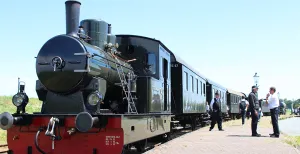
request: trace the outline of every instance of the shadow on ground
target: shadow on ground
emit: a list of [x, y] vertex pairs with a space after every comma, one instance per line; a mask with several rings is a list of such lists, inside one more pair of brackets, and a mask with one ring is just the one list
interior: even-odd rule
[[[252, 137], [254, 136], [248, 135], [227, 135], [227, 137]], [[260, 135], [262, 136], [260, 137], [270, 137], [268, 136]]]

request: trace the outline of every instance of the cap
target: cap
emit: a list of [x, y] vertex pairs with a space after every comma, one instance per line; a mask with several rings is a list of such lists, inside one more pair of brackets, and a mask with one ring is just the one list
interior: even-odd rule
[[258, 87], [256, 86], [252, 86], [252, 89], [258, 89]]

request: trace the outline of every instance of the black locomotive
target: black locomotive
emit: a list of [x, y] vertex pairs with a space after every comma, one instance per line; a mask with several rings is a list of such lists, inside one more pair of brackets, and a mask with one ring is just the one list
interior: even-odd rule
[[[206, 110], [207, 105], [214, 97], [215, 92], [220, 93], [221, 103], [221, 110], [224, 117], [237, 116], [238, 103], [243, 94], [226, 88], [202, 75], [177, 56], [160, 41], [148, 37], [132, 35], [111, 35], [111, 25], [105, 21], [93, 19], [86, 19], [79, 22], [79, 17], [81, 2], [71, 0], [66, 2], [66, 34], [55, 36], [47, 41], [41, 48], [36, 59], [36, 70], [38, 78], [36, 82], [36, 91], [43, 104], [40, 112], [32, 114], [20, 113], [11, 114], [6, 112], [0, 115], [1, 122], [0, 127], [8, 131], [8, 145], [11, 153], [34, 153], [38, 152], [67, 153], [96, 153], [100, 151], [104, 153], [120, 153], [124, 147], [135, 146], [142, 150], [141, 145], [145, 145], [145, 141], [155, 137], [167, 138], [173, 130], [181, 129], [189, 125], [193, 130], [198, 125], [204, 125], [210, 122], [209, 115]], [[75, 150], [73, 145], [80, 145], [83, 141], [88, 146], [81, 146]], [[15, 136], [26, 136], [15, 140], [11, 140]], [[28, 128], [28, 131], [20, 130], [24, 127]], [[45, 130], [45, 135], [39, 134]], [[20, 102], [29, 102], [24, 99]]]

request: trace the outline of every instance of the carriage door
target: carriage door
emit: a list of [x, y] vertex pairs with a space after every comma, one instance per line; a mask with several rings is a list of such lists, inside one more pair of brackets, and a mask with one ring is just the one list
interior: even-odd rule
[[170, 111], [171, 107], [170, 100], [170, 81], [170, 56], [169, 52], [168, 52], [161, 46], [159, 46], [160, 62], [161, 67], [160, 68], [161, 70], [160, 75], [160, 79], [162, 83], [163, 97], [163, 103], [164, 101], [162, 108], [163, 111]]
[[162, 62], [163, 66], [163, 78], [164, 82], [163, 80], [164, 86], [164, 109], [162, 110], [167, 111], [168, 109], [168, 92], [169, 88], [168, 81], [168, 65], [169, 67], [168, 62], [164, 57]]

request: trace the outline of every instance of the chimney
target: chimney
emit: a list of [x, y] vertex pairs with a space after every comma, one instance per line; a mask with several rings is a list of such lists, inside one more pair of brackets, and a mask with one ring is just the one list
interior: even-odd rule
[[111, 24], [108, 24], [108, 34], [111, 34]]
[[79, 25], [80, 7], [81, 3], [77, 1], [73, 0], [69, 0], [65, 2], [66, 12], [66, 33], [67, 35], [71, 35], [75, 37], [78, 37], [77, 33]]

